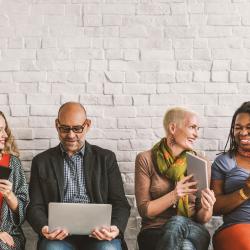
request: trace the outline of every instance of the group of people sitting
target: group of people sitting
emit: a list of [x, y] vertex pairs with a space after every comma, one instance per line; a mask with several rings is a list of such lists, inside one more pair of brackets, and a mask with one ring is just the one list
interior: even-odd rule
[[[55, 124], [60, 142], [58, 146], [49, 149], [35, 156], [32, 161], [29, 188], [19, 158], [19, 153], [7, 121], [5, 115], [0, 111], [0, 165], [11, 170], [8, 180], [0, 178], [0, 250], [6, 250], [15, 249], [20, 250], [25, 248], [25, 238], [21, 229], [21, 225], [26, 218], [39, 237], [37, 250], [126, 250], [127, 246], [123, 236], [130, 213], [130, 206], [126, 198], [120, 173], [115, 154], [109, 150], [90, 144], [85, 140], [86, 135], [90, 128], [92, 122], [87, 117], [85, 108], [79, 103], [67, 102], [60, 107]], [[213, 245], [215, 250], [250, 250], [250, 102], [245, 102], [234, 113], [227, 142], [223, 152], [217, 157], [209, 168], [211, 175], [211, 187], [201, 191], [201, 196], [197, 195], [197, 182], [192, 175], [186, 175], [187, 165], [186, 152], [195, 153], [194, 143], [198, 137], [199, 124], [197, 114], [190, 110], [179, 107], [169, 109], [166, 113], [163, 120], [165, 136], [150, 149], [137, 155], [135, 162], [135, 193], [138, 210], [142, 218], [142, 224], [138, 239], [139, 250], [207, 250], [210, 243], [210, 235], [204, 224], [210, 220], [213, 215], [223, 215], [223, 223], [217, 230], [213, 237]], [[90, 235], [72, 235], [64, 228], [55, 229], [51, 231], [48, 226], [48, 206], [50, 202], [112, 204], [111, 226], [94, 229]]]

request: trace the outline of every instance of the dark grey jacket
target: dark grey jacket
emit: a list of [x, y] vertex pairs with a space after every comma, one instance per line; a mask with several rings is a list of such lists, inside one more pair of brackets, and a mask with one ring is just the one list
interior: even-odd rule
[[[130, 207], [124, 193], [123, 185], [117, 161], [114, 153], [110, 151], [88, 143], [85, 143], [84, 164], [84, 173], [86, 177], [86, 186], [88, 194], [92, 203], [107, 203], [112, 204], [112, 215], [111, 224], [117, 226], [121, 233], [121, 239], [125, 230], [130, 213]], [[59, 145], [56, 147], [50, 149], [35, 156], [32, 162], [29, 190], [30, 194], [30, 203], [27, 212], [27, 219], [35, 231], [40, 234], [43, 226], [48, 225], [48, 202], [62, 202], [64, 194], [64, 168], [62, 152]]]

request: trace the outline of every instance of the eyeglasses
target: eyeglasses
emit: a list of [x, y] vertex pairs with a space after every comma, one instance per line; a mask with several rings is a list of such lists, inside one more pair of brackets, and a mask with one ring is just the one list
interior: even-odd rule
[[75, 133], [79, 134], [83, 132], [84, 129], [88, 122], [88, 121], [87, 117], [86, 119], [82, 125], [73, 126], [71, 127], [72, 126], [61, 125], [58, 119], [57, 118], [57, 122], [59, 126], [58, 127], [58, 131], [59, 129], [60, 133], [70, 133], [71, 130]]

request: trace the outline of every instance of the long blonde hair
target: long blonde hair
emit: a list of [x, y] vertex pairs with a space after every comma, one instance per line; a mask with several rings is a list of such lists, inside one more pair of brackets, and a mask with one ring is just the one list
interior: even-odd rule
[[7, 133], [7, 137], [8, 136], [6, 141], [5, 144], [3, 151], [5, 153], [11, 154], [17, 156], [18, 158], [20, 154], [14, 139], [14, 136], [13, 136], [9, 126], [6, 118], [3, 112], [1, 110], [0, 112], [0, 116], [2, 116], [5, 121], [6, 126], [5, 131]]

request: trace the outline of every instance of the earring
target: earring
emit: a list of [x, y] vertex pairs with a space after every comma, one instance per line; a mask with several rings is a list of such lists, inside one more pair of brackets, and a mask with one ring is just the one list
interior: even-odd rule
[[169, 139], [169, 144], [172, 148], [176, 143], [174, 136], [171, 136]]

